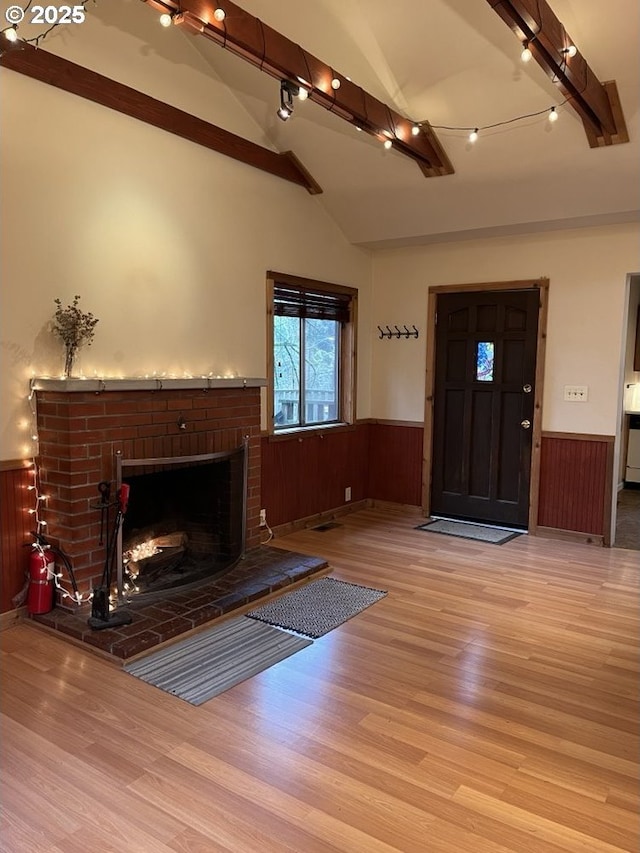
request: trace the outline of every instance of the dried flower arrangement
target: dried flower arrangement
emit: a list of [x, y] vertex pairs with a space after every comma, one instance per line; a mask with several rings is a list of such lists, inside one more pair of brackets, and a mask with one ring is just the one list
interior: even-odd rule
[[64, 343], [66, 350], [64, 374], [67, 378], [71, 376], [74, 360], [80, 346], [84, 344], [91, 345], [94, 335], [94, 329], [99, 320], [89, 312], [82, 312], [78, 306], [80, 295], [75, 295], [72, 303], [63, 308], [61, 300], [56, 298], [54, 302], [57, 306], [52, 325], [52, 330]]

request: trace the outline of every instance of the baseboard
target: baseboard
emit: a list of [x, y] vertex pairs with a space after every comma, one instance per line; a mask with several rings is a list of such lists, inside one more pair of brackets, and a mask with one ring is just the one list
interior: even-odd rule
[[411, 504], [406, 504], [376, 499], [369, 499], [369, 506], [384, 510], [388, 512], [398, 512], [403, 514], [412, 513], [423, 518], [425, 517], [422, 507]]
[[363, 499], [352, 503], [276, 526], [272, 528], [274, 537], [283, 536], [324, 523], [365, 508], [373, 504], [369, 499]]
[[26, 614], [26, 606], [22, 606], [12, 610], [0, 614], [0, 632], [3, 631], [20, 623]]
[[604, 536], [582, 532], [566, 530], [548, 527], [538, 526], [533, 535], [540, 537], [583, 544], [595, 545], [600, 547], [604, 547]]

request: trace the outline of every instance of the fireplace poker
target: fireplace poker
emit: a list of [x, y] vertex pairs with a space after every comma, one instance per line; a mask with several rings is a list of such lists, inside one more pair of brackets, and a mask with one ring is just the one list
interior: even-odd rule
[[110, 484], [106, 481], [101, 481], [98, 485], [98, 490], [101, 496], [101, 501], [98, 507], [101, 512], [99, 545], [103, 545], [104, 541], [105, 521], [108, 521], [108, 514], [110, 503]]
[[128, 484], [123, 483], [117, 491], [117, 510], [111, 537], [107, 541], [105, 560], [100, 586], [93, 589], [92, 604], [92, 614], [88, 620], [89, 627], [94, 630], [99, 630], [121, 626], [132, 623], [132, 617], [130, 613], [121, 609], [110, 611], [109, 606], [113, 565], [115, 560], [118, 543], [118, 535], [122, 525], [127, 508], [130, 488]]

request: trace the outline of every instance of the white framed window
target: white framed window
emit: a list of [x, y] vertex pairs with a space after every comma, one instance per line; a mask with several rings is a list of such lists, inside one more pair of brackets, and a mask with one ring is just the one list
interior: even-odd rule
[[268, 272], [267, 278], [268, 330], [268, 406], [269, 432], [274, 433], [349, 423], [354, 420], [355, 380], [355, 335], [357, 304], [357, 289], [274, 272]]

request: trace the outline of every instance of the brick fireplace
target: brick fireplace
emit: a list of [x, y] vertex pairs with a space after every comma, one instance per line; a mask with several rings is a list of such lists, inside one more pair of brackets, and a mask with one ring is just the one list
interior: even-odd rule
[[[39, 440], [39, 490], [47, 498], [39, 517], [47, 524], [41, 531], [50, 543], [62, 549], [70, 558], [80, 592], [84, 595], [99, 584], [105, 560], [105, 548], [100, 543], [101, 523], [99, 483], [105, 481], [112, 485], [115, 494], [116, 460], [188, 457], [234, 451], [247, 441], [246, 548], [251, 549], [260, 544], [259, 512], [260, 508], [260, 388], [265, 382], [258, 379], [146, 380], [63, 380], [41, 379], [34, 382]], [[63, 577], [64, 586], [70, 590], [69, 578]], [[70, 599], [57, 602], [63, 606]]]

